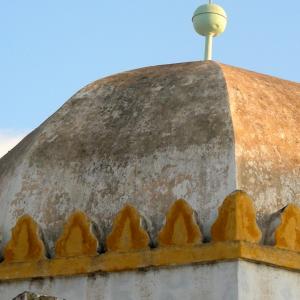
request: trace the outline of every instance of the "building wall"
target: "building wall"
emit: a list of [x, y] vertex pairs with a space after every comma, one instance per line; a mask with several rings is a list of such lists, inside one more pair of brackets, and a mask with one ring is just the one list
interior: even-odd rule
[[237, 299], [246, 300], [281, 300], [285, 299], [292, 300], [300, 299], [300, 274], [298, 273], [242, 261], [235, 262], [224, 262], [207, 265], [190, 266], [130, 272], [102, 274], [96, 274], [92, 276], [83, 276], [67, 278], [58, 278], [2, 283], [0, 285], [1, 300], [13, 299], [18, 294], [26, 290], [40, 294], [50, 295], [68, 300], [171, 300], [194, 300], [198, 299], [213, 300], [233, 300]]
[[239, 295], [238, 299], [245, 300], [293, 300], [300, 299], [300, 275], [299, 273], [267, 266], [241, 261], [243, 262], [239, 262], [238, 273], [238, 295]]
[[68, 300], [148, 300], [171, 300], [184, 299], [188, 300], [197, 299], [222, 299], [227, 300], [237, 299], [237, 263], [230, 262], [228, 263], [220, 263], [212, 265], [194, 266], [144, 271], [118, 273], [102, 274], [87, 277], [61, 278], [3, 283], [0, 284], [0, 293], [4, 299], [12, 299], [18, 294], [26, 290], [40, 294], [44, 294], [59, 297]]

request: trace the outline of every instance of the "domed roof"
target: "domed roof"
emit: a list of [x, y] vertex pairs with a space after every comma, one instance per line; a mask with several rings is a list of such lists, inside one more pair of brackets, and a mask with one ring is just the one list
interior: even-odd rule
[[120, 74], [97, 81], [80, 90], [53, 115], [29, 135], [0, 161], [0, 220], [5, 242], [16, 219], [26, 213], [31, 214], [41, 226], [48, 241], [55, 241], [68, 215], [77, 208], [83, 210], [107, 232], [115, 215], [125, 203], [131, 203], [146, 217], [150, 232], [158, 232], [170, 203], [179, 198], [185, 198], [196, 211], [204, 232], [208, 236], [208, 231], [217, 214], [217, 209], [225, 196], [236, 189], [244, 189], [254, 198], [260, 224], [265, 224], [268, 215], [283, 207], [288, 202], [300, 202], [300, 84], [294, 83], [212, 62], [194, 62], [145, 68]]

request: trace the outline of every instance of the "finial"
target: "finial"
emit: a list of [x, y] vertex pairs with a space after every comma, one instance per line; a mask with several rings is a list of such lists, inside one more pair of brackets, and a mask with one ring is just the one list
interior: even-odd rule
[[221, 34], [225, 31], [227, 23], [227, 17], [226, 13], [223, 8], [216, 4], [212, 4], [212, 0], [209, 0], [208, 4], [203, 5], [197, 8], [192, 19], [194, 27], [197, 33], [201, 35], [206, 37], [205, 51], [205, 55], [204, 60], [212, 60], [212, 43], [213, 37], [217, 36]]

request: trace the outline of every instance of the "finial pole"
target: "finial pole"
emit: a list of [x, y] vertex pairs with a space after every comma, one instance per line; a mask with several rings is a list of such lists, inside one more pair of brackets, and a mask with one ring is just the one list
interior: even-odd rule
[[[209, 35], [207, 35], [205, 39], [206, 39], [205, 42], [205, 55], [204, 60], [212, 60], [212, 55], [213, 41], [213, 37], [210, 33]], [[212, 4], [212, 0], [208, 0], [208, 3], [209, 5]]]
[[205, 55], [204, 60], [212, 60], [212, 49], [213, 41], [213, 37], [212, 35], [208, 35], [206, 36], [205, 49]]

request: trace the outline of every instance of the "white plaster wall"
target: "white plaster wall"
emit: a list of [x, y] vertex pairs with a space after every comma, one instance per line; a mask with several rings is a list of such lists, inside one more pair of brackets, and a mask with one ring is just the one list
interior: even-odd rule
[[300, 300], [300, 277], [299, 273], [243, 261], [235, 262], [222, 262], [209, 265], [187, 266], [143, 271], [115, 273], [63, 278], [40, 279], [24, 281], [0, 283], [0, 300], [11, 300], [17, 295], [25, 291], [59, 297], [68, 300], [180, 300], [194, 300], [198, 299], [209, 300], [283, 300]]
[[4, 283], [0, 283], [0, 300], [10, 300], [22, 292], [27, 291], [59, 297], [68, 300], [183, 300], [220, 300], [296, 300], [300, 299], [300, 274], [298, 273], [243, 261], [237, 262], [224, 262], [208, 265], [189, 266], [155, 270], [102, 274], [87, 276], [64, 278], [43, 279]]
[[61, 278], [3, 283], [0, 284], [0, 300], [10, 300], [20, 293], [27, 290], [36, 293], [59, 297], [69, 300], [177, 300], [181, 299], [190, 300], [199, 299], [220, 300], [218, 299], [230, 300], [237, 299], [237, 262], [229, 262], [227, 263], [220, 263], [212, 265], [190, 266], [165, 269], [133, 272], [102, 274], [86, 277]]
[[257, 264], [241, 261], [238, 265], [238, 291], [239, 299], [246, 300], [296, 300], [300, 299], [300, 275], [299, 273]]

